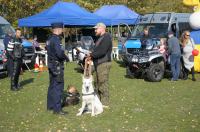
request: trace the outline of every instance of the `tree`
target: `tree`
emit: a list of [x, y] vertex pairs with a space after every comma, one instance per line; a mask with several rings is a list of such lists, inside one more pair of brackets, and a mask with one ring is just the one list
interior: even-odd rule
[[[140, 14], [143, 14], [153, 12], [192, 12], [192, 9], [186, 7], [182, 4], [182, 0], [170, 0], [166, 1], [150, 0], [100, 0], [102, 1], [96, 0], [62, 0], [64, 1], [68, 1], [72, 2], [72, 1], [76, 2], [81, 6], [92, 12], [104, 5], [122, 4], [127, 6], [131, 9]], [[17, 20], [21, 18], [30, 16], [40, 12], [45, 9], [48, 8], [58, 1], [58, 0], [7, 0], [0, 0], [0, 15], [4, 17], [15, 27], [17, 26]]]
[[30, 16], [38, 12], [39, 12], [47, 7], [53, 3], [58, 0], [24, 0], [26, 1], [18, 0], [0, 0], [0, 15], [7, 19], [15, 28], [17, 26], [17, 22], [19, 18], [21, 18], [25, 17]]

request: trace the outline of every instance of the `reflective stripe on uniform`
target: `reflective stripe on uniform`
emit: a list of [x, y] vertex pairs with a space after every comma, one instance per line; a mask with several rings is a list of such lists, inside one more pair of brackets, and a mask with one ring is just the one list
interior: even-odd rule
[[8, 48], [14, 48], [14, 45], [8, 44]]
[[13, 51], [14, 47], [14, 43], [10, 42], [8, 44], [7, 50], [9, 51]]

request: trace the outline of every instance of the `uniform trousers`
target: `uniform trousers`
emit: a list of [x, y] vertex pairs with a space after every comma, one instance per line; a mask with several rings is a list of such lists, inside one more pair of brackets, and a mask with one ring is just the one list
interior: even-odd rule
[[13, 70], [12, 68], [11, 82], [11, 89], [14, 88], [18, 88], [19, 84], [18, 85], [19, 79], [19, 77], [22, 65], [22, 59], [17, 59], [13, 60], [13, 68], [12, 66]]
[[49, 80], [50, 80], [48, 89], [47, 100], [47, 109], [50, 110], [54, 110], [52, 111], [57, 112], [61, 111], [62, 107], [61, 106], [61, 97], [63, 92], [64, 86], [64, 82], [58, 82], [56, 78], [56, 76], [54, 76], [49, 70]]

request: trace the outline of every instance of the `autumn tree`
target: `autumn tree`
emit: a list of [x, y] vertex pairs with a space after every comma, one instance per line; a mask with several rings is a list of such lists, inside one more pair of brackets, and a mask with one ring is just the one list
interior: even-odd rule
[[[143, 14], [153, 12], [192, 12], [192, 9], [183, 6], [182, 1], [183, 0], [170, 0], [166, 1], [162, 0], [158, 1], [159, 0], [99, 0], [61, 0], [63, 1], [74, 2], [78, 3], [81, 7], [88, 9], [87, 10], [92, 12], [104, 5], [108, 5], [121, 4], [125, 5], [136, 12], [140, 14]], [[12, 25], [17, 26], [17, 20], [21, 18], [33, 15], [42, 11], [43, 10], [48, 8], [58, 1], [59, 0], [0, 0], [0, 16], [2, 16], [6, 18]]]

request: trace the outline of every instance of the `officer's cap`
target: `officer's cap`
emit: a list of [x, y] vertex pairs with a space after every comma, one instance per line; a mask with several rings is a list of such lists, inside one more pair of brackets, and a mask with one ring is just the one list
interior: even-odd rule
[[52, 23], [51, 25], [53, 29], [56, 28], [63, 28], [63, 23], [59, 22], [55, 23]]
[[106, 25], [103, 23], [97, 23], [96, 26], [92, 27], [94, 28], [95, 28], [95, 29], [100, 27], [105, 28], [106, 28]]

